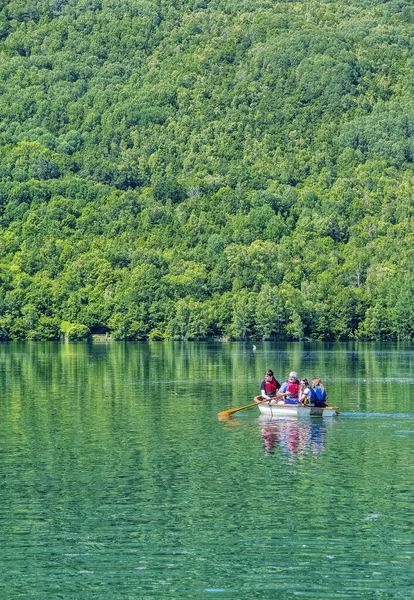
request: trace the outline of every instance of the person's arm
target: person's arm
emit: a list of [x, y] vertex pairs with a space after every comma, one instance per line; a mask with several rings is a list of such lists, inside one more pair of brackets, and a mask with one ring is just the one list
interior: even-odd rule
[[277, 392], [275, 398], [279, 400], [284, 400], [284, 398], [290, 396], [289, 392], [285, 391], [287, 390], [287, 382], [284, 382], [280, 387]]
[[287, 382], [284, 382], [281, 386], [278, 391], [278, 394], [283, 394], [287, 392]]
[[270, 396], [266, 394], [265, 385], [265, 381], [263, 381], [261, 385], [261, 386], [260, 390], [262, 399], [266, 400], [270, 400], [271, 398]]

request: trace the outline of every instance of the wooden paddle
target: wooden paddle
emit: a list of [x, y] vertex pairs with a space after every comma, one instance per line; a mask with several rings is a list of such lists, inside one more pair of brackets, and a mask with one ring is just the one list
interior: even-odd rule
[[245, 406], [233, 409], [229, 409], [218, 413], [218, 417], [225, 417], [230, 415], [241, 410], [249, 408], [257, 405], [262, 403], [269, 402], [266, 400], [262, 400], [264, 401], [256, 402], [252, 403]]
[[[239, 408], [229, 408], [229, 410], [222, 410], [224, 411], [220, 413], [219, 412], [218, 417], [227, 417], [240, 410], [244, 410], [245, 408], [249, 408], [253, 406], [257, 406], [259, 404], [264, 404], [264, 402], [269, 402], [269, 400], [259, 400], [259, 402], [254, 402], [251, 404], [246, 404], [246, 406], [242, 406]], [[272, 400], [278, 400], [281, 398], [285, 398], [286, 396], [290, 396], [289, 392], [285, 392], [284, 394], [276, 394], [276, 396], [273, 396]], [[260, 396], [256, 396], [257, 399]]]

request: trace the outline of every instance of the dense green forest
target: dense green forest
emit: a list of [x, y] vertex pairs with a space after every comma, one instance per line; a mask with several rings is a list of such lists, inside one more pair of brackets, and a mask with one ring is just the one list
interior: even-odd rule
[[414, 7], [410, 1], [350, 0], [313, 1], [219, 0], [6, 0], [0, 6], [0, 339], [82, 339], [94, 333], [129, 340], [187, 339], [340, 339], [414, 339], [414, 35]]

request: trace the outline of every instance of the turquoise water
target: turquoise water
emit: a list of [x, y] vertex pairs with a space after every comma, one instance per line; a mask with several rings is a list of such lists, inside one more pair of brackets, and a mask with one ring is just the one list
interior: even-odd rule
[[[407, 344], [258, 344], [254, 353], [250, 345], [173, 343], [128, 344], [1, 343], [0, 347], [1, 409], [0, 430], [0, 599], [55, 600], [194, 598], [268, 599], [313, 598], [317, 599], [358, 598], [388, 599], [414, 597], [413, 579], [414, 469], [412, 460], [414, 440], [413, 374], [414, 346]], [[320, 376], [325, 382], [330, 400], [341, 408], [341, 416], [328, 420], [262, 419], [256, 406], [222, 422], [217, 419], [217, 412], [251, 403], [266, 368], [272, 368], [280, 381], [294, 368], [302, 376]]]

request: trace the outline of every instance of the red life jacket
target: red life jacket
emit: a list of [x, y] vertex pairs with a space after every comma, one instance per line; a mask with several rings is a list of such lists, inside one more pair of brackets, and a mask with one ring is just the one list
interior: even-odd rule
[[291, 394], [296, 397], [298, 396], [300, 384], [297, 382], [288, 382], [287, 391]]
[[276, 394], [276, 392], [279, 386], [277, 380], [274, 378], [273, 377], [272, 381], [266, 381], [265, 384], [265, 390], [267, 395]]

